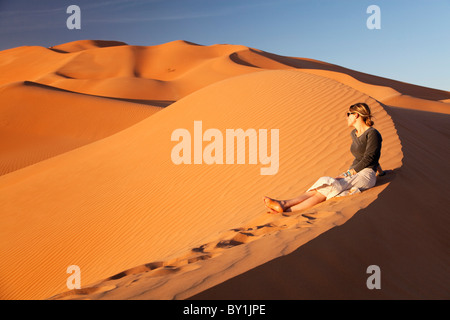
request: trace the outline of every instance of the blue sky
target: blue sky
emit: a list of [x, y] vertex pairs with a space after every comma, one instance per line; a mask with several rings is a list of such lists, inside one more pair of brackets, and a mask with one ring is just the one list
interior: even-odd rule
[[[71, 0], [0, 0], [0, 50], [26, 45], [50, 46], [81, 39], [119, 40], [132, 45], [154, 45], [180, 39], [206, 45], [220, 43], [239, 44], [282, 55], [317, 59], [367, 73], [434, 88], [450, 91], [450, 0], [290, 0]], [[74, 4], [81, 8], [81, 30], [70, 30], [66, 27], [67, 7]], [[365, 23], [370, 15], [365, 11], [369, 5], [379, 5], [381, 12], [381, 30], [369, 30]]]

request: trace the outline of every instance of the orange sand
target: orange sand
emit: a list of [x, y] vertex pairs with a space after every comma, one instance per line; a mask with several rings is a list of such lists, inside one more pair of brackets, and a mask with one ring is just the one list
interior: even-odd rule
[[[448, 298], [449, 279], [448, 230], [448, 200], [445, 183], [448, 176], [450, 92], [422, 87], [361, 73], [324, 62], [308, 59], [284, 57], [239, 45], [200, 46], [182, 40], [151, 47], [128, 46], [124, 43], [86, 40], [59, 45], [48, 49], [40, 47], [21, 47], [0, 52], [0, 174], [0, 233], [2, 258], [0, 264], [0, 299], [197, 299], [398, 298]], [[266, 214], [261, 197], [289, 198], [304, 192], [320, 175], [336, 176], [351, 164], [349, 129], [346, 125], [345, 113], [349, 105], [360, 101], [367, 102], [375, 114], [375, 126], [383, 136], [381, 166], [390, 173], [380, 178], [374, 188], [356, 195], [332, 199], [309, 210], [283, 215]], [[279, 129], [279, 172], [275, 175], [260, 175], [261, 164], [174, 165], [170, 157], [175, 143], [170, 134], [180, 127], [192, 132], [195, 120], [202, 120], [203, 129]], [[382, 290], [367, 290], [365, 269], [372, 264], [380, 265], [382, 275]], [[82, 289], [66, 291], [67, 269], [72, 264], [81, 268]]]

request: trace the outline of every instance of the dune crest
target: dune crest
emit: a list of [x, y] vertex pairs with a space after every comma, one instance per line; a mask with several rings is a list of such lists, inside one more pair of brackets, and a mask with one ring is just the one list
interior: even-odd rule
[[126, 43], [118, 41], [93, 40], [78, 40], [71, 42], [62, 44], [50, 47], [51, 50], [62, 53], [68, 53], [86, 50], [106, 47], [121, 46], [127, 45]]
[[[205, 86], [224, 79], [242, 74], [264, 70], [297, 69], [321, 75], [344, 83], [371, 96], [380, 101], [395, 96], [408, 96], [437, 102], [428, 106], [435, 107], [441, 112], [449, 113], [445, 101], [450, 99], [450, 92], [441, 90], [432, 89], [367, 74], [332, 64], [312, 59], [283, 56], [244, 46], [228, 44], [205, 46], [186, 41], [179, 40], [153, 46], [134, 46], [115, 41], [89, 40], [80, 40], [54, 46], [48, 49], [40, 47], [20, 47], [0, 52], [0, 67], [4, 66], [0, 80], [0, 84], [23, 80], [29, 80], [71, 91], [109, 97], [146, 100], [166, 100], [175, 101]], [[407, 107], [407, 102], [401, 102], [399, 107]], [[416, 103], [416, 108], [420, 108], [420, 103]]]

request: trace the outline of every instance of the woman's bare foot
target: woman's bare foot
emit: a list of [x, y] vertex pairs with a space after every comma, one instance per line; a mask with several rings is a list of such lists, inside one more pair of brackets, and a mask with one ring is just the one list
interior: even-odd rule
[[282, 202], [274, 199], [272, 199], [266, 196], [264, 196], [263, 199], [267, 208], [271, 210], [274, 213], [279, 213], [284, 212], [284, 208]]
[[272, 209], [267, 207], [267, 213], [271, 214], [275, 214], [278, 213], [278, 212]]

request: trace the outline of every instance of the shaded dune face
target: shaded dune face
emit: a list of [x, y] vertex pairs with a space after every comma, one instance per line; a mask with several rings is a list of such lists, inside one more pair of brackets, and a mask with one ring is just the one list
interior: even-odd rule
[[[336, 66], [317, 61], [277, 56], [244, 46], [220, 45], [206, 47], [180, 41], [149, 47], [130, 46], [120, 43], [85, 41], [56, 46], [52, 50], [36, 47], [17, 48], [0, 52], [0, 69], [4, 71], [0, 79], [1, 120], [3, 125], [1, 145], [0, 210], [1, 249], [5, 258], [1, 260], [1, 297], [5, 299], [45, 299], [66, 291], [67, 267], [75, 264], [81, 268], [83, 289], [63, 294], [57, 298], [185, 298], [292, 251], [333, 227], [344, 223], [362, 208], [368, 207], [389, 184], [389, 180], [362, 194], [325, 203], [307, 213], [287, 217], [266, 215], [261, 199], [262, 195], [290, 198], [307, 189], [319, 176], [340, 174], [351, 164], [350, 139], [345, 117], [348, 106], [359, 101], [368, 103], [375, 115], [375, 126], [383, 136], [382, 167], [393, 170], [402, 167], [402, 146], [393, 121], [375, 94], [401, 98], [402, 93], [389, 86], [380, 89], [382, 82], [349, 76]], [[279, 129], [279, 171], [273, 176], [260, 175], [261, 164], [174, 165], [170, 155], [175, 143], [170, 137], [174, 130], [184, 128], [193, 133], [195, 121], [201, 121], [204, 129], [213, 128], [225, 133], [227, 129]], [[434, 98], [448, 99], [448, 93], [429, 89]], [[34, 54], [40, 62], [37, 66], [30, 61]]]
[[91, 96], [63, 90], [29, 81], [8, 84], [0, 88], [0, 99], [2, 103], [0, 110], [2, 129], [0, 133], [0, 174], [6, 174], [27, 166], [82, 146], [103, 138], [120, 131], [148, 117], [161, 109], [161, 107], [140, 103], [132, 103], [120, 100]]

